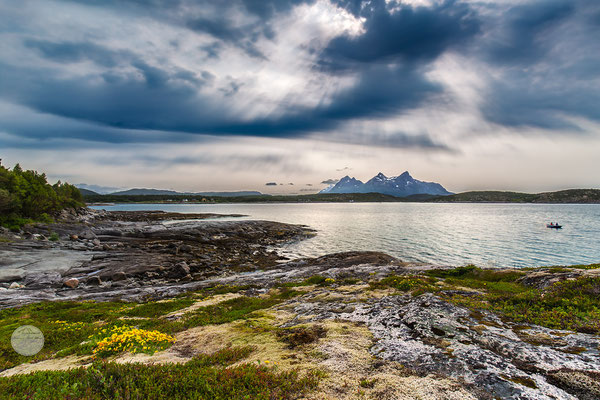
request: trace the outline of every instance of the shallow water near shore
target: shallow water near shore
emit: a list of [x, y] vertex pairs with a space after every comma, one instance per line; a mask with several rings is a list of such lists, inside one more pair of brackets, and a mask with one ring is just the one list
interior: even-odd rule
[[[530, 267], [554, 265], [587, 264], [600, 262], [600, 205], [564, 204], [438, 204], [416, 203], [274, 203], [268, 204], [120, 204], [91, 207], [113, 211], [155, 210], [185, 213], [243, 214], [248, 216], [234, 219], [266, 220], [305, 225], [317, 230], [318, 236], [285, 246], [281, 251], [291, 257], [313, 257], [341, 251], [382, 251], [406, 261], [431, 263], [437, 265], [462, 265], [470, 263], [486, 267]], [[564, 226], [559, 230], [546, 228], [548, 222], [558, 222]]]

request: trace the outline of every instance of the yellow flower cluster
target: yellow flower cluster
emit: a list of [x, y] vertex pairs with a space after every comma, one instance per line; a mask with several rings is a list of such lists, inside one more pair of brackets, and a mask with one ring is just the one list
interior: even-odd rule
[[85, 327], [86, 324], [83, 322], [74, 322], [70, 323], [66, 321], [58, 320], [54, 321], [52, 321], [52, 323], [58, 325], [57, 328], [59, 330], [74, 331], [78, 331]]
[[[93, 351], [94, 355], [104, 356], [118, 353], [124, 351], [129, 351], [133, 353], [143, 352], [146, 353], [152, 353], [157, 350], [165, 348], [176, 340], [175, 338], [167, 334], [157, 331], [151, 331], [125, 326], [120, 327], [114, 327], [107, 332], [112, 334], [99, 341]], [[107, 333], [106, 328], [100, 333]]]
[[327, 283], [334, 283], [335, 281], [335, 279], [331, 278], [326, 278], [325, 281]]

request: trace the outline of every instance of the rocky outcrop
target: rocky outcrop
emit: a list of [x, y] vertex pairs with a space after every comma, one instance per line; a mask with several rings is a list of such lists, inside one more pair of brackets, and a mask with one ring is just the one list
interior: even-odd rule
[[398, 362], [420, 376], [438, 375], [460, 381], [480, 399], [523, 399], [536, 400], [593, 398], [600, 387], [598, 337], [587, 334], [554, 330], [532, 325], [518, 325], [503, 321], [491, 313], [475, 313], [465, 308], [451, 304], [430, 293], [414, 297], [410, 295], [394, 295], [360, 301], [354, 292], [341, 292], [325, 288], [306, 295], [292, 305], [296, 317], [289, 326], [329, 320], [349, 321], [365, 324], [374, 335], [375, 342], [371, 349], [373, 356], [389, 361]]
[[[204, 221], [207, 215], [154, 212], [118, 212], [114, 213], [78, 210], [63, 214], [64, 219], [54, 224], [27, 226], [21, 234], [8, 241], [0, 242], [0, 286], [18, 288], [18, 293], [8, 290], [0, 293], [0, 308], [51, 299], [84, 299], [106, 300], [116, 298], [135, 299], [152, 296], [155, 288], [159, 296], [185, 290], [181, 284], [200, 282], [212, 277], [231, 275], [241, 271], [248, 272], [276, 268], [281, 258], [272, 248], [279, 244], [301, 239], [314, 234], [308, 227], [265, 221]], [[62, 283], [76, 278], [79, 284], [71, 287]], [[53, 232], [61, 239], [53, 242], [47, 239]]]

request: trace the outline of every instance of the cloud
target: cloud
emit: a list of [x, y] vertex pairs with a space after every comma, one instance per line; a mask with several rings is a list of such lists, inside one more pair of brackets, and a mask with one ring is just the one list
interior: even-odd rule
[[106, 48], [90, 42], [73, 42], [65, 41], [53, 42], [48, 40], [30, 39], [26, 39], [23, 44], [28, 48], [34, 49], [43, 57], [58, 63], [72, 63], [86, 61], [91, 61], [106, 67], [114, 67], [123, 61], [128, 58], [132, 58], [132, 54], [126, 51], [113, 51]]
[[461, 45], [478, 33], [480, 28], [477, 16], [468, 4], [455, 1], [445, 1], [435, 4], [431, 7], [415, 7], [396, 3], [393, 9], [383, 0], [371, 1], [368, 6], [361, 9], [360, 16], [366, 20], [363, 34], [353, 37], [344, 35], [337, 37], [330, 42], [324, 51], [322, 57], [323, 64], [335, 69], [347, 68], [344, 63], [402, 62], [409, 63], [434, 59], [449, 48]]
[[264, 185], [266, 186], [277, 186], [277, 183], [275, 182], [269, 182]]
[[502, 14], [502, 22], [499, 29], [495, 32], [487, 43], [487, 50], [493, 61], [501, 64], [530, 63], [540, 59], [550, 51], [553, 45], [552, 40], [546, 40], [549, 32], [556, 29], [564, 22], [574, 15], [575, 6], [572, 0], [545, 0], [512, 7], [506, 12]]
[[[448, 0], [421, 2], [334, 0], [235, 0], [230, 2], [141, 0], [133, 1], [70, 1], [4, 6], [0, 20], [7, 28], [0, 33], [2, 57], [0, 64], [0, 101], [22, 110], [19, 117], [0, 118], [1, 141], [16, 147], [51, 147], [60, 142], [70, 146], [85, 146], [85, 142], [113, 144], [187, 142], [242, 136], [315, 139], [335, 143], [459, 154], [463, 143], [451, 140], [444, 124], [431, 129], [430, 111], [447, 110], [467, 99], [474, 132], [490, 133], [498, 127], [533, 127], [569, 135], [582, 129], [580, 120], [600, 121], [600, 46], [594, 38], [600, 34], [600, 5], [584, 0], [559, 0], [512, 2], [483, 2]], [[456, 54], [478, 69], [479, 86], [461, 85], [451, 88], [431, 71], [444, 67], [444, 55]], [[411, 129], [389, 127], [418, 110], [422, 116]], [[73, 15], [65, 29], [65, 16]], [[360, 128], [365, 123], [374, 129]]]
[[335, 179], [331, 178], [323, 181], [320, 183], [323, 184], [330, 185], [335, 184], [339, 182], [339, 179]]
[[533, 127], [570, 134], [582, 130], [576, 121], [577, 117], [600, 122], [600, 109], [595, 106], [600, 100], [600, 44], [596, 41], [587, 39], [600, 34], [598, 27], [589, 17], [600, 10], [600, 6], [584, 1], [553, 0], [549, 1], [537, 1], [508, 8], [497, 14], [489, 25], [493, 27], [480, 44], [480, 50], [484, 52], [484, 60], [490, 62], [495, 71], [490, 77], [488, 94], [481, 106], [482, 115], [488, 120], [497, 124], [512, 127]]

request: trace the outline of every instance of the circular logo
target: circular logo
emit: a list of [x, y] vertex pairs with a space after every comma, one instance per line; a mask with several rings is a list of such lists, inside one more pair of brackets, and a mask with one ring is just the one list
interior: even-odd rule
[[17, 328], [13, 333], [11, 337], [11, 343], [14, 350], [18, 353], [25, 356], [32, 356], [38, 353], [42, 349], [44, 342], [44, 335], [37, 327], [30, 325], [25, 325]]

